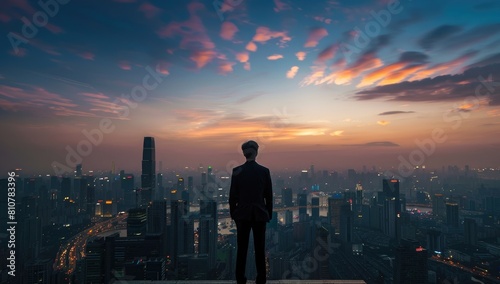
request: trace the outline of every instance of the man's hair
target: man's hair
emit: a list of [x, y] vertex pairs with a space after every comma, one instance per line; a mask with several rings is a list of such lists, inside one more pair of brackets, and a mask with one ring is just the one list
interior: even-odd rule
[[259, 146], [258, 146], [257, 142], [256, 142], [252, 140], [246, 141], [248, 142], [243, 143], [241, 147], [244, 155], [247, 158], [249, 158], [257, 156]]

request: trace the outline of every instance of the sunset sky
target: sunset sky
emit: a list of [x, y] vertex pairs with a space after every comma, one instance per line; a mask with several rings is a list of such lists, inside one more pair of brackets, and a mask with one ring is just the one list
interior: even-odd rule
[[[245, 140], [254, 139], [262, 146], [258, 160], [272, 169], [301, 169], [313, 164], [318, 170], [368, 166], [397, 167], [404, 160], [435, 168], [450, 164], [475, 167], [500, 167], [500, 1], [419, 1], [357, 0], [341, 1], [269, 0], [165, 1], [115, 0], [102, 1], [52, 0], [44, 10], [37, 1], [5, 0], [0, 3], [1, 42], [0, 47], [0, 152], [2, 173], [17, 167], [30, 171], [54, 174], [53, 163], [71, 166], [66, 159], [69, 149], [85, 148], [89, 152], [81, 158], [85, 169], [110, 169], [113, 160], [117, 169], [140, 170], [143, 136], [155, 136], [157, 159], [163, 161], [163, 168], [196, 167], [201, 163], [225, 170], [244, 160], [239, 147]], [[84, 132], [96, 133], [105, 124], [101, 143], [91, 144]]]

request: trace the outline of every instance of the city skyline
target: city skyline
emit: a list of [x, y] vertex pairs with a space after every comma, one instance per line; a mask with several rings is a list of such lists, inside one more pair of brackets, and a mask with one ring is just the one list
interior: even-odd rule
[[156, 161], [163, 161], [165, 169], [195, 167], [200, 164], [226, 170], [243, 162], [240, 146], [245, 140], [254, 139], [261, 145], [258, 160], [273, 170], [295, 167], [299, 169], [313, 164], [319, 169], [378, 167], [385, 169], [422, 165], [438, 169], [446, 165], [498, 168], [500, 138], [499, 109], [500, 69], [498, 3], [494, 1], [467, 2], [393, 1], [327, 1], [304, 5], [294, 0], [250, 1], [152, 1], [118, 0], [107, 2], [48, 1], [49, 6], [32, 2], [8, 0], [2, 3], [0, 18], [4, 40], [0, 52], [0, 124], [6, 137], [0, 141], [1, 172], [16, 168], [59, 175], [54, 166], [74, 170], [74, 165], [67, 160], [69, 153], [81, 151], [79, 165], [97, 170], [110, 169], [113, 163], [120, 169], [140, 171], [142, 137], [155, 137]]

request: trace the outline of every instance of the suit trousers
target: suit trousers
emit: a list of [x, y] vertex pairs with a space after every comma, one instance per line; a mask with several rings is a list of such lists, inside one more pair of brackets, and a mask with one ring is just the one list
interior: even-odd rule
[[255, 260], [257, 273], [256, 282], [258, 284], [262, 284], [266, 283], [265, 245], [265, 240], [266, 222], [251, 221], [245, 220], [236, 220], [237, 232], [237, 244], [236, 275], [236, 279], [238, 284], [246, 283], [246, 279], [245, 272], [248, 248], [250, 232], [251, 229], [253, 232], [255, 255]]

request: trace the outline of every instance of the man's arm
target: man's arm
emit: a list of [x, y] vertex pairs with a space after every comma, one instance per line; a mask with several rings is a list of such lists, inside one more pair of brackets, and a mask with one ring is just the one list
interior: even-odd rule
[[231, 219], [235, 219], [233, 217], [233, 213], [236, 208], [237, 203], [239, 199], [239, 193], [237, 189], [236, 182], [236, 173], [235, 175], [236, 169], [233, 169], [231, 180], [230, 191], [229, 195], [229, 199], [230, 213]]
[[268, 171], [267, 169], [266, 186], [266, 187], [264, 191], [264, 195], [266, 206], [269, 216], [269, 220], [273, 219], [272, 218], [273, 208], [273, 202], [272, 183], [270, 173], [269, 169]]

